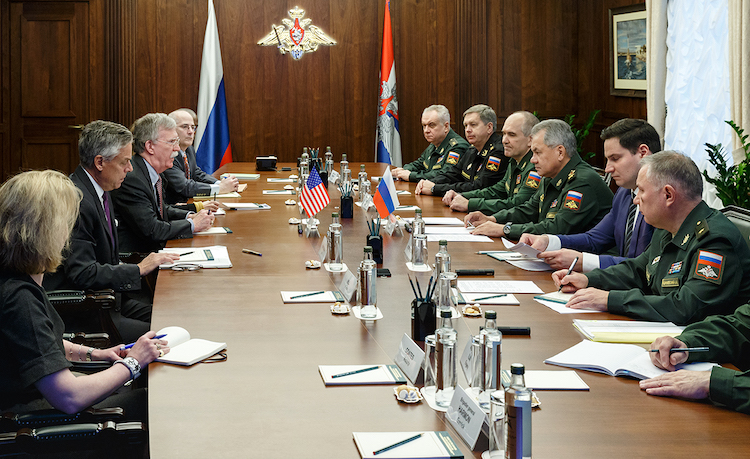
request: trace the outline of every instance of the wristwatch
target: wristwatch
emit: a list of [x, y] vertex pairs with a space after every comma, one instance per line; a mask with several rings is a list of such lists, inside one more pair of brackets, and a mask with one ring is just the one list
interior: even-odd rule
[[434, 184], [431, 188], [431, 193], [434, 194], [435, 185]]
[[507, 236], [511, 229], [512, 223], [513, 222], [507, 222], [503, 228], [503, 231], [506, 236]]
[[122, 359], [115, 361], [115, 365], [119, 363], [125, 365], [131, 373], [131, 381], [136, 379], [140, 374], [141, 368], [139, 362], [135, 358], [131, 357], [126, 357]]

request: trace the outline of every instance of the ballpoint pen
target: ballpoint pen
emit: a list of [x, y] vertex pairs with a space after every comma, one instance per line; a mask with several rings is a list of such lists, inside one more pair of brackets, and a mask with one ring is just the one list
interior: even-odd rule
[[[674, 348], [670, 349], [670, 355], [671, 353], [682, 352], [707, 352], [709, 351], [709, 347], [695, 347], [693, 348]], [[659, 352], [659, 349], [652, 349], [648, 351], [651, 352]]]
[[[572, 272], [575, 266], [579, 259], [580, 258], [576, 256], [570, 266], [567, 272], [566, 276], [569, 276]], [[557, 292], [560, 293], [563, 287], [563, 286], [562, 282], [559, 287]]]
[[380, 365], [376, 366], [360, 369], [347, 372], [333, 375], [332, 374], [331, 378], [337, 378], [352, 375], [361, 373], [378, 369]]
[[325, 293], [325, 291], [316, 291], [318, 292], [314, 292], [291, 296], [290, 299], [295, 299], [305, 297], [312, 296]]
[[[123, 346], [120, 347], [120, 350], [124, 350], [129, 349], [133, 347], [135, 343], [130, 343], [130, 344]], [[160, 334], [162, 335], [158, 335], [151, 339], [159, 339], [163, 338], [168, 335], [166, 334]]]
[[396, 443], [386, 447], [380, 449], [373, 452], [373, 455], [378, 455], [382, 453], [403, 445], [415, 440], [419, 438], [424, 434], [420, 433], [419, 434]]
[[262, 253], [249, 249], [243, 248], [242, 251], [243, 253], [254, 254], [252, 255], [262, 256]]

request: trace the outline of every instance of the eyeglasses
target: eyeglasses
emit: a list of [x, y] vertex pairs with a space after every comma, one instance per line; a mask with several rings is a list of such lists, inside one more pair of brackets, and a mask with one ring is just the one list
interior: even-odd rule
[[197, 271], [203, 268], [202, 267], [202, 266], [195, 264], [190, 264], [186, 263], [184, 264], [180, 264], [172, 266], [171, 269], [175, 271]]
[[187, 131], [187, 130], [191, 129], [196, 132], [198, 125], [182, 124], [184, 125], [177, 126], [180, 128]]
[[169, 140], [155, 139], [152, 140], [152, 142], [160, 142], [158, 141], [174, 146], [178, 146], [180, 141], [179, 137], [174, 139]]

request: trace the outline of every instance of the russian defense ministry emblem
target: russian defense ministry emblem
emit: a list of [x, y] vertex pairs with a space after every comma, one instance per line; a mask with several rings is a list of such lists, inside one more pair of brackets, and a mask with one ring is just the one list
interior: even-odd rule
[[700, 250], [699, 252], [694, 275], [696, 277], [705, 279], [715, 283], [720, 284], [723, 270], [723, 256], [714, 253]]
[[498, 170], [500, 165], [500, 159], [494, 156], [490, 156], [487, 161], [487, 169], [494, 172]]
[[572, 190], [567, 193], [565, 202], [564, 206], [572, 210], [579, 210], [583, 194]]
[[538, 189], [541, 181], [541, 177], [537, 172], [531, 171], [529, 174], [525, 183], [525, 185], [529, 187], [529, 188]]
[[[292, 20], [284, 18], [280, 21], [285, 25], [272, 25], [272, 31], [259, 41], [258, 40], [257, 45], [268, 46], [276, 45], [281, 54], [290, 53], [295, 60], [299, 60], [305, 52], [313, 52], [317, 50], [319, 45], [335, 45], [337, 42], [327, 35], [317, 26], [311, 25], [312, 20], [307, 18], [303, 18], [305, 11], [295, 6], [296, 7], [288, 12]], [[304, 29], [308, 26], [308, 30]]]

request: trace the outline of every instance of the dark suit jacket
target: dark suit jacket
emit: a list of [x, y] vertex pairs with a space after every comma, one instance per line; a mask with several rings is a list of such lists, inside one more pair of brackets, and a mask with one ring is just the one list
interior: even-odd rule
[[[132, 158], [133, 170], [128, 173], [120, 188], [111, 192], [118, 221], [118, 233], [120, 244], [120, 250], [124, 252], [141, 252], [146, 253], [163, 249], [167, 240], [192, 237], [191, 223], [185, 219], [188, 212], [164, 204], [164, 219], [160, 215], [154, 188], [151, 184], [146, 162], [140, 155], [136, 154]], [[161, 174], [164, 189], [168, 188], [167, 179]]]
[[[83, 196], [80, 206], [80, 213], [72, 232], [70, 247], [66, 252], [63, 264], [54, 274], [44, 276], [44, 287], [49, 290], [62, 289], [73, 289], [78, 290], [110, 288], [118, 292], [137, 290], [141, 289], [141, 279], [138, 266], [133, 264], [119, 264], [117, 231], [113, 234], [114, 242], [110, 237], [103, 207], [90, 180], [81, 165], [69, 177], [81, 191]], [[114, 207], [110, 196], [110, 221], [115, 222]]]
[[184, 161], [181, 156], [175, 158], [173, 166], [162, 174], [169, 180], [169, 185], [166, 189], [165, 199], [168, 204], [172, 204], [180, 202], [185, 202], [189, 199], [197, 195], [206, 195], [210, 194], [211, 190], [210, 184], [214, 183], [218, 180], [197, 167], [196, 154], [193, 146], [189, 146], [185, 152], [190, 170], [190, 179], [185, 178], [185, 166]]
[[614, 197], [611, 210], [595, 227], [584, 233], [572, 235], [559, 235], [562, 247], [597, 254], [602, 254], [612, 247], [616, 247], [619, 256], [600, 255], [599, 260], [601, 269], [620, 263], [627, 258], [635, 258], [645, 251], [651, 241], [654, 228], [644, 221], [641, 212], [637, 213], [636, 220], [628, 253], [624, 253], [625, 230], [630, 203], [632, 202], [630, 190], [625, 188], [619, 188]]

